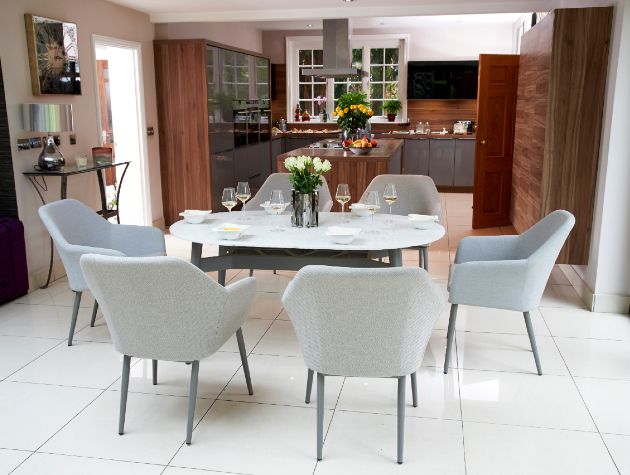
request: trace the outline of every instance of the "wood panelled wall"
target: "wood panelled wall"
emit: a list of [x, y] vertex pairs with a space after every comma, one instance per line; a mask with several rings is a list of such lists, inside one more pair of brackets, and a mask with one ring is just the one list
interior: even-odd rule
[[[521, 232], [543, 216], [556, 209], [566, 209], [576, 216], [576, 224], [559, 256], [558, 263], [587, 264], [590, 243], [608, 62], [608, 56], [613, 7], [556, 10], [523, 36], [522, 46], [531, 56], [523, 58], [527, 67], [519, 69], [519, 91], [524, 95], [517, 97], [517, 120], [515, 134], [516, 149], [514, 174], [518, 174], [520, 182], [514, 193], [517, 197], [512, 209], [512, 221], [517, 231]], [[544, 131], [543, 146], [538, 145]], [[527, 83], [532, 80], [536, 83], [535, 88]]]
[[272, 115], [272, 121], [280, 120], [281, 118], [288, 119], [286, 116], [287, 85], [286, 80], [286, 64], [271, 64], [271, 71], [272, 97], [271, 103]]
[[453, 99], [449, 100], [433, 99], [411, 99], [407, 101], [407, 114], [410, 120], [410, 127], [415, 128], [415, 124], [419, 121], [428, 122], [432, 131], [438, 131], [444, 128], [452, 132], [454, 122], [458, 120], [470, 120], [477, 121], [477, 103], [476, 99]]
[[18, 217], [18, 213], [17, 204], [11, 148], [5, 97], [1, 64], [0, 62], [0, 217]]
[[522, 36], [519, 66], [512, 179], [512, 190], [510, 215], [512, 224], [520, 233], [537, 223], [541, 215], [541, 192], [549, 87], [549, 79], [551, 60], [551, 47], [553, 39], [553, 12]]

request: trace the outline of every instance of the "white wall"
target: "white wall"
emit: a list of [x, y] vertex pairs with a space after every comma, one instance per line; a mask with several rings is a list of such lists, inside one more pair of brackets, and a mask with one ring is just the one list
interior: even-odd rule
[[[416, 28], [403, 27], [399, 28], [357, 28], [352, 31], [354, 35], [404, 34], [409, 35], [409, 61], [438, 60], [464, 60], [477, 59], [480, 53], [495, 54], [511, 54], [513, 50], [513, 41], [514, 29], [512, 24], [467, 24], [463, 23], [456, 26], [440, 24], [433, 26], [424, 24]], [[285, 30], [283, 31], [264, 31], [262, 36], [263, 48], [263, 54], [270, 57], [272, 64], [285, 64], [285, 36], [321, 36], [322, 32], [313, 30]]]
[[602, 140], [589, 264], [586, 271], [586, 281], [595, 294], [595, 310], [605, 310], [614, 309], [618, 305], [627, 312], [630, 299], [630, 138], [630, 126], [630, 0], [620, 0], [616, 8], [611, 47], [607, 93]]
[[[2, 8], [0, 16], [0, 57], [2, 64], [19, 213], [25, 228], [29, 274], [42, 284], [47, 272], [49, 245], [48, 235], [37, 214], [40, 203], [37, 195], [22, 173], [31, 169], [37, 162], [39, 150], [17, 151], [16, 139], [34, 135], [23, 132], [20, 104], [30, 102], [71, 103], [73, 107], [77, 145], [69, 145], [67, 133], [62, 134], [61, 152], [71, 161], [79, 152], [91, 156], [91, 148], [98, 145], [97, 110], [96, 88], [93, 68], [92, 33], [141, 43], [147, 126], [153, 126], [158, 131], [152, 41], [155, 32], [148, 15], [100, 0], [68, 0], [52, 2], [48, 0], [30, 0], [10, 1], [2, 0]], [[73, 22], [78, 25], [78, 42], [82, 89], [82, 96], [70, 96], [66, 95], [33, 97], [31, 87], [24, 19], [25, 12]], [[148, 138], [149, 174], [152, 216], [155, 221], [163, 217], [162, 207], [159, 160], [158, 139], [157, 135]], [[68, 178], [68, 196], [79, 199], [96, 208], [99, 204], [98, 186], [95, 173]], [[59, 198], [60, 178], [48, 177], [47, 182], [50, 190], [44, 194], [48, 202]], [[56, 276], [63, 275], [63, 269], [59, 264], [56, 268]], [[124, 207], [124, 186], [120, 199]]]
[[156, 39], [205, 39], [258, 53], [262, 53], [262, 31], [254, 26], [243, 23], [209, 23], [169, 23], [156, 25]]

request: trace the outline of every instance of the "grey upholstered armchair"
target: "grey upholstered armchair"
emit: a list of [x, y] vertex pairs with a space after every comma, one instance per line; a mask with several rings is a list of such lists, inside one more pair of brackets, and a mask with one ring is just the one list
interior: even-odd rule
[[[39, 208], [39, 215], [53, 240], [66, 272], [70, 289], [75, 292], [75, 296], [68, 340], [68, 347], [72, 345], [82, 293], [87, 287], [79, 263], [81, 256], [88, 253], [117, 256], [165, 256], [165, 244], [163, 231], [154, 227], [113, 224], [104, 219], [81, 202], [73, 199], [66, 199], [50, 203]], [[91, 326], [94, 326], [99, 301], [95, 300], [92, 315]]]
[[440, 312], [443, 297], [440, 289], [422, 268], [358, 269], [321, 266], [307, 266], [298, 272], [283, 294], [283, 303], [294, 326], [309, 374], [309, 383], [307, 387], [307, 403], [310, 396], [313, 372], [317, 372], [317, 459], [322, 460], [323, 438], [324, 384], [326, 375], [365, 377], [394, 377], [398, 379], [398, 464], [403, 462], [405, 395], [406, 376], [411, 374], [413, 402], [417, 406], [415, 373], [422, 361], [431, 332]]
[[[442, 208], [440, 198], [434, 182], [430, 177], [423, 175], [400, 175], [386, 174], [377, 176], [372, 180], [361, 197], [361, 201], [365, 200], [369, 191], [377, 191], [382, 194], [387, 184], [391, 183], [396, 186], [398, 198], [392, 207], [392, 214], [401, 215], [415, 214], [434, 215], [441, 219], [442, 215]], [[428, 246], [420, 246], [416, 248], [419, 252], [419, 266], [428, 271]], [[389, 206], [382, 205], [379, 213], [389, 213]], [[376, 252], [370, 253], [375, 257], [382, 257], [387, 254]]]
[[529, 313], [540, 301], [554, 264], [563, 245], [575, 222], [574, 216], [566, 211], [557, 209], [519, 236], [465, 237], [459, 244], [449, 280], [449, 301], [451, 305], [444, 370], [447, 374], [455, 329], [458, 305], [461, 304], [518, 311], [523, 313], [526, 326], [538, 374], [543, 374]]
[[255, 278], [246, 278], [226, 287], [221, 286], [192, 264], [174, 257], [127, 258], [98, 255], [84, 255], [80, 262], [88, 287], [98, 300], [109, 328], [115, 349], [124, 354], [119, 422], [119, 434], [123, 435], [124, 429], [131, 357], [153, 359], [153, 384], [157, 384], [157, 360], [192, 363], [188, 408], [186, 443], [191, 444], [193, 421], [198, 381], [199, 361], [215, 353], [236, 332], [240, 354], [249, 394], [253, 394], [247, 358], [241, 326], [247, 315], [255, 289]]
[[[247, 211], [261, 211], [260, 205], [269, 200], [272, 190], [282, 190], [285, 201], [291, 201], [291, 193], [292, 187], [289, 179], [290, 173], [272, 173], [265, 181], [254, 197], [245, 204], [243, 209]], [[333, 205], [332, 197], [325, 178], [322, 177], [323, 183], [319, 190], [319, 211], [326, 212], [331, 210]]]

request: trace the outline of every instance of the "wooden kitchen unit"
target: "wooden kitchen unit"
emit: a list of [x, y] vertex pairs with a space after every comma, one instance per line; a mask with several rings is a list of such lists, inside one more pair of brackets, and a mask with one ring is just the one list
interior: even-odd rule
[[[332, 165], [332, 170], [324, 175], [333, 196], [339, 183], [348, 183], [350, 190], [352, 203], [359, 201], [363, 193], [373, 178], [383, 174], [400, 174], [402, 170], [402, 154], [404, 141], [399, 139], [380, 139], [377, 147], [372, 149], [369, 155], [356, 155], [352, 152], [341, 149], [313, 148], [299, 148], [277, 156], [277, 168], [279, 172], [287, 172], [283, 165], [286, 157], [303, 155], [328, 159]], [[334, 210], [339, 206], [335, 205]]]

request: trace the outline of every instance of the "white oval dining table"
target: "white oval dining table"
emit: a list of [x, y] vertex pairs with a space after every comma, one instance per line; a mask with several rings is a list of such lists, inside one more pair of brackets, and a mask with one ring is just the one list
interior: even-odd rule
[[[406, 216], [375, 214], [373, 225], [371, 217], [358, 217], [345, 212], [346, 222], [341, 223], [341, 213], [319, 212], [319, 227], [309, 228], [291, 227], [289, 214], [274, 216], [262, 211], [246, 211], [248, 212], [212, 213], [204, 223], [194, 224], [178, 221], [169, 227], [172, 236], [192, 242], [191, 262], [206, 272], [219, 270], [219, 282], [224, 283], [226, 269], [299, 270], [302, 266], [314, 264], [353, 267], [381, 267], [402, 265], [402, 249], [428, 245], [444, 237], [445, 229], [435, 222], [429, 230], [416, 229]], [[357, 228], [361, 230], [350, 244], [335, 244], [326, 233], [331, 226]], [[238, 240], [224, 240], [214, 229], [226, 223], [248, 226]], [[203, 244], [218, 245], [219, 251], [218, 256], [201, 258]], [[369, 258], [369, 251], [387, 251], [389, 262], [385, 263]], [[283, 231], [272, 231], [282, 226]], [[378, 232], [370, 234], [371, 229]]]

